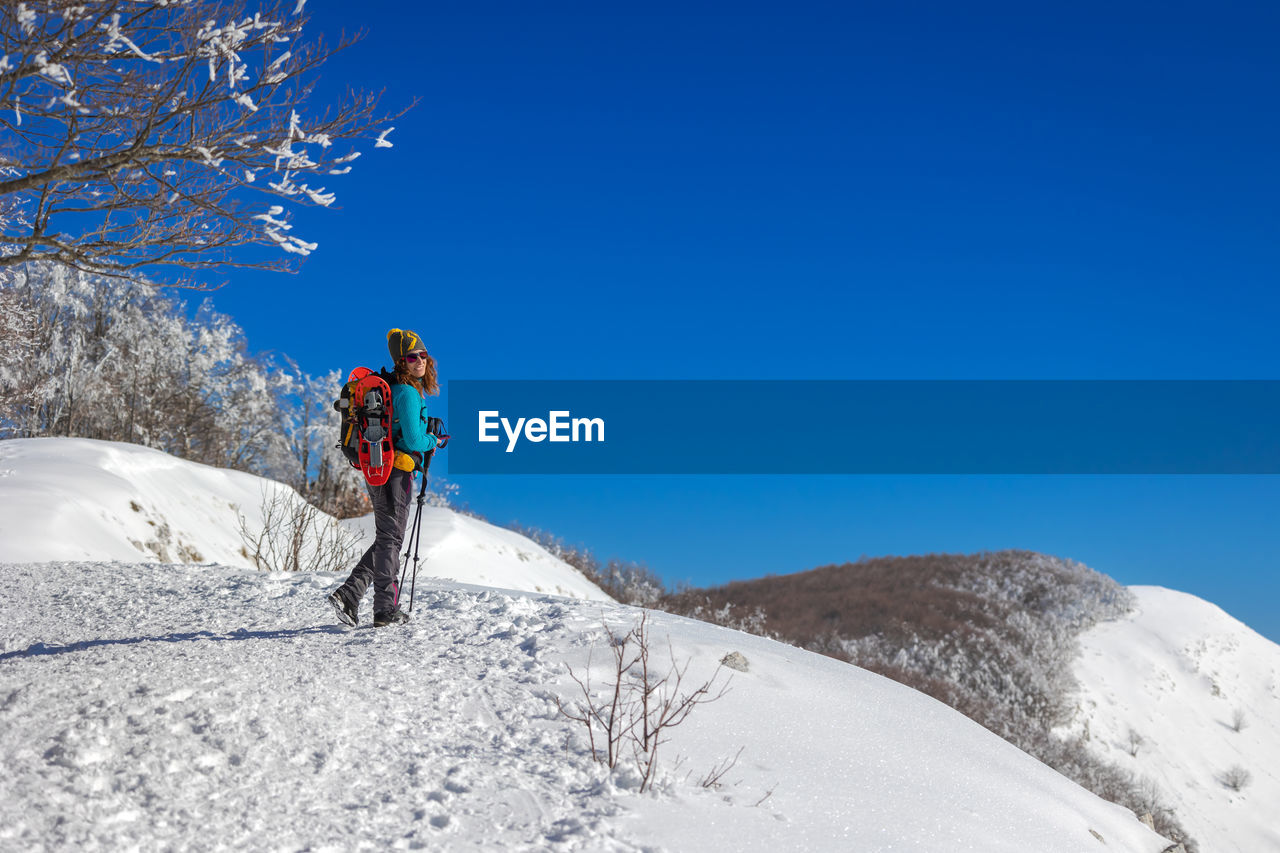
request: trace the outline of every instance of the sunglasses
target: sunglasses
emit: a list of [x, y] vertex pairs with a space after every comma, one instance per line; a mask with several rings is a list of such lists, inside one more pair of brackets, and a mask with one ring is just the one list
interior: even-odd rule
[[415, 363], [419, 361], [425, 361], [428, 357], [427, 353], [423, 352], [424, 353], [409, 353], [404, 356], [406, 363]]

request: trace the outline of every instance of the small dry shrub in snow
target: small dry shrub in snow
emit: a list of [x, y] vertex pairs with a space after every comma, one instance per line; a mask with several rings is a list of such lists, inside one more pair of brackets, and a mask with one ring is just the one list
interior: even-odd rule
[[1141, 734], [1131, 728], [1128, 731], [1127, 742], [1129, 754], [1136, 757], [1145, 740]]
[[[681, 724], [697, 706], [723, 697], [728, 690], [728, 679], [721, 680], [722, 667], [718, 666], [711, 678], [689, 690], [683, 685], [690, 661], [678, 664], [672, 650], [670, 668], [660, 676], [652, 664], [648, 612], [644, 612], [638, 624], [625, 633], [616, 633], [606, 625], [614, 664], [612, 681], [599, 690], [592, 687], [589, 658], [586, 672], [581, 677], [569, 667], [569, 673], [582, 692], [582, 698], [567, 703], [556, 699], [561, 714], [585, 727], [593, 760], [614, 769], [624, 757], [631, 756], [641, 777], [639, 788], [641, 793], [651, 789], [655, 777], [660, 747], [668, 741], [669, 730]], [[725, 766], [708, 784], [714, 784], [729, 768]]]
[[1239, 765], [1236, 765], [1218, 775], [1218, 781], [1226, 787], [1234, 791], [1240, 791], [1248, 785], [1251, 781], [1251, 772]]
[[1238, 733], [1248, 726], [1248, 721], [1245, 713], [1243, 709], [1238, 708], [1233, 711], [1231, 728]]
[[259, 569], [271, 571], [339, 571], [349, 567], [357, 555], [358, 541], [330, 517], [289, 489], [264, 487], [261, 508], [262, 524], [256, 529], [252, 528], [243, 514], [238, 512], [238, 526], [245, 553]]
[[718, 763], [702, 777], [699, 783], [702, 788], [719, 790], [726, 774], [735, 767], [745, 747], [741, 747], [732, 758], [727, 758]]

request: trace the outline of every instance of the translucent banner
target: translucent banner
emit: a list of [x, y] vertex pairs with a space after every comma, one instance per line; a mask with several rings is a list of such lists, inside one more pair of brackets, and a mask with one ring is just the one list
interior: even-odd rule
[[449, 468], [459, 474], [1280, 474], [1280, 381], [520, 381], [456, 380], [448, 382]]

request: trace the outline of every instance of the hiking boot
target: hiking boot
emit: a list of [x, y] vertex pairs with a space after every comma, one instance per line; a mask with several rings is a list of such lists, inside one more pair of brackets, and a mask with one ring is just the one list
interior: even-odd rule
[[396, 610], [385, 613], [375, 613], [373, 620], [373, 627], [383, 627], [396, 624], [409, 622], [409, 615], [403, 611], [397, 608]]
[[340, 621], [349, 626], [356, 626], [358, 622], [358, 605], [350, 601], [349, 597], [340, 588], [329, 595], [326, 600], [334, 609]]

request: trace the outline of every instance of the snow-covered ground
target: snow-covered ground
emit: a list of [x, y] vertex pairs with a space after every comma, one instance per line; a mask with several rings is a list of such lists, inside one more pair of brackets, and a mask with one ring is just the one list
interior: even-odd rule
[[251, 566], [237, 531], [237, 514], [242, 512], [255, 528], [261, 525], [260, 507], [264, 500], [287, 489], [279, 484], [243, 473], [187, 462], [161, 452], [130, 444], [56, 437], [52, 439], [17, 439], [0, 442], [0, 560], [17, 561], [77, 559], [182, 562], [215, 562], [227, 565]]
[[[1125, 811], [1090, 794], [952, 710], [921, 694], [852, 666], [757, 637], [664, 614], [652, 614], [653, 662], [689, 664], [686, 686], [712, 680], [724, 655], [738, 651], [748, 663], [721, 700], [698, 707], [663, 747], [657, 788], [644, 794], [629, 756], [612, 772], [593, 762], [583, 728], [557, 710], [582, 693], [569, 672], [590, 673], [597, 696], [609, 693], [609, 628], [627, 630], [641, 613], [614, 603], [538, 594], [536, 589], [577, 591], [570, 567], [532, 555], [535, 544], [470, 520], [433, 513], [428, 563], [458, 579], [525, 583], [523, 592], [420, 576], [412, 622], [383, 630], [338, 626], [323, 598], [342, 574], [263, 572], [243, 567], [233, 505], [250, 516], [263, 482], [127, 446], [65, 439], [0, 443], [0, 818], [0, 850], [212, 849], [293, 850], [402, 849], [1001, 851], [1161, 851], [1167, 844]], [[204, 565], [154, 562], [159, 545], [174, 559], [219, 561]], [[737, 756], [716, 787], [699, 782]]]
[[[1280, 850], [1280, 652], [1280, 647], [1200, 598], [1160, 587], [1132, 587], [1138, 606], [1128, 618], [1096, 625], [1081, 638], [1082, 653], [1075, 670], [1082, 687], [1080, 713], [1072, 729], [1089, 734], [1091, 747], [1107, 759], [1157, 783], [1163, 798], [1205, 853], [1251, 853]], [[1233, 766], [1245, 769], [1251, 778], [1239, 791], [1231, 789], [1221, 779]], [[1237, 714], [1243, 725], [1236, 730]]]
[[[348, 629], [334, 623], [322, 599], [332, 575], [157, 564], [62, 562], [0, 565], [0, 746], [0, 847], [18, 850], [220, 849], [233, 850], [371, 849], [798, 850], [1160, 851], [1166, 845], [1122, 808], [1103, 802], [940, 703], [855, 667], [754, 636], [654, 613], [655, 661], [690, 661], [688, 684], [709, 679], [723, 655], [736, 650], [749, 661], [721, 700], [697, 708], [664, 748], [658, 790], [641, 795], [630, 761], [611, 774], [590, 760], [581, 727], [560, 716], [555, 701], [576, 696], [566, 665], [583, 674], [593, 647], [597, 687], [608, 681], [602, 624], [627, 629], [639, 614], [619, 605], [498, 591], [421, 579], [412, 622], [394, 629]], [[719, 790], [700, 787], [698, 780], [743, 749]]]
[[[206, 563], [255, 568], [241, 533], [241, 516], [251, 536], [263, 527], [264, 505], [272, 500], [301, 501], [294, 491], [269, 479], [184, 461], [161, 452], [131, 444], [67, 438], [0, 441], [0, 561], [109, 560]], [[528, 538], [443, 508], [424, 507], [417, 577], [438, 577], [517, 590], [600, 600], [609, 599], [598, 587]], [[372, 541], [372, 517], [339, 523], [320, 513], [317, 534], [308, 537], [307, 554], [322, 546], [321, 535], [360, 537], [356, 555]]]

